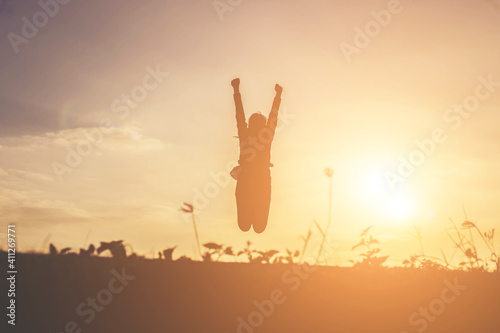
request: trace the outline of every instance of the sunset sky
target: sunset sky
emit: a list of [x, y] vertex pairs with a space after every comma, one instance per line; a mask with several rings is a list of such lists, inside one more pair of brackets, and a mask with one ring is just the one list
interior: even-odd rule
[[[388, 1], [296, 1], [244, 0], [229, 11], [218, 13], [212, 1], [69, 1], [34, 34], [16, 46], [12, 43], [13, 34], [23, 37], [23, 27], [41, 8], [37, 1], [6, 1], [0, 19], [0, 215], [2, 224], [16, 223], [19, 250], [41, 250], [48, 242], [77, 249], [85, 244], [124, 239], [136, 252], [148, 255], [178, 244], [174, 257], [183, 254], [196, 258], [196, 248], [191, 221], [178, 210], [183, 201], [196, 204], [200, 241], [224, 243], [239, 249], [250, 239], [258, 249], [302, 249], [302, 239], [315, 219], [324, 227], [328, 217], [328, 180], [322, 169], [333, 166], [333, 213], [329, 239], [328, 264], [344, 264], [356, 254], [350, 251], [364, 228], [373, 224], [373, 233], [380, 238], [382, 252], [399, 261], [420, 250], [417, 239], [410, 235], [416, 225], [422, 228], [426, 253], [440, 255], [440, 247], [450, 256], [454, 248], [444, 232], [452, 223], [465, 221], [464, 210], [484, 231], [500, 225], [500, 1], [454, 0], [402, 0], [398, 11], [358, 52], [346, 58], [341, 45], [355, 45], [356, 32], [375, 22], [373, 12], [388, 11]], [[272, 198], [268, 229], [261, 235], [240, 232], [236, 222], [235, 181], [228, 180], [227, 169], [238, 157], [231, 79], [241, 77], [241, 91], [246, 114], [270, 111], [276, 82], [284, 86], [278, 131], [272, 148]], [[418, 155], [416, 141], [428, 142], [437, 127], [441, 140], [408, 177], [393, 190], [388, 184], [387, 174], [397, 175], [400, 161]], [[67, 165], [68, 146], [73, 152], [83, 148], [86, 155], [65, 173], [53, 166]], [[472, 112], [451, 113], [454, 107], [478, 96], [479, 103]], [[83, 143], [87, 132], [103, 139], [97, 145]], [[314, 227], [309, 256], [317, 249], [319, 233]], [[210, 199], [199, 194], [211, 189]], [[0, 246], [6, 247], [6, 237], [1, 237]]]

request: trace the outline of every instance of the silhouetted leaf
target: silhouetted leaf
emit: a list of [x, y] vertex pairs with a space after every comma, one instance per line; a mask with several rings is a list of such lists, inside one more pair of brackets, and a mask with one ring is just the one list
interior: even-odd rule
[[234, 256], [234, 253], [232, 247], [226, 247], [224, 250], [224, 254]]
[[476, 226], [473, 222], [467, 221], [463, 222], [462, 225], [463, 229], [466, 229], [475, 228]]
[[102, 242], [99, 248], [97, 249], [97, 253], [99, 254], [107, 250], [109, 250], [114, 258], [123, 258], [127, 257], [125, 248], [123, 244], [123, 240], [118, 240], [120, 241]]
[[214, 243], [207, 243], [203, 244], [203, 246], [209, 249], [214, 250], [218, 250], [222, 249], [223, 245], [218, 244]]
[[72, 249], [68, 247], [65, 248], [63, 248], [60, 252], [61, 255], [63, 255], [70, 251]]
[[270, 250], [266, 252], [266, 255], [270, 257], [274, 256], [276, 254], [280, 252], [276, 250]]
[[183, 256], [180, 257], [175, 261], [180, 262], [190, 262], [194, 261], [190, 258], [183, 255]]
[[390, 256], [382, 256], [384, 257], [380, 257], [372, 258], [372, 264], [375, 266], [379, 266], [383, 264], [388, 258]]
[[102, 242], [101, 240], [100, 245], [101, 246], [97, 249], [97, 253], [100, 254], [104, 251], [108, 249], [109, 245], [110, 244], [106, 242]]
[[58, 252], [55, 246], [51, 243], [50, 242], [49, 248], [50, 254], [53, 255], [57, 255], [58, 253]]
[[166, 261], [172, 261], [173, 252], [176, 248], [178, 246], [173, 246], [175, 247], [169, 248], [163, 251], [163, 255]]
[[179, 209], [181, 211], [185, 213], [192, 213], [194, 210], [194, 206], [188, 203], [186, 203], [184, 202]]
[[211, 253], [209, 253], [208, 251], [204, 253], [202, 257], [204, 263], [205, 262], [212, 262]]
[[357, 247], [365, 245], [365, 240], [363, 239], [362, 238], [361, 242], [352, 247], [351, 251], [355, 250]]
[[469, 258], [476, 258], [476, 256], [474, 252], [473, 252], [471, 248], [467, 248], [465, 252], [465, 255]]
[[265, 260], [264, 259], [263, 257], [260, 257], [252, 259], [249, 261], [252, 263], [261, 263]]
[[330, 178], [332, 178], [334, 173], [334, 169], [330, 167], [329, 168], [325, 168], [324, 171], [325, 175]]
[[368, 227], [362, 231], [362, 234], [361, 232], [360, 237], [362, 237], [366, 235], [373, 226], [370, 226]]

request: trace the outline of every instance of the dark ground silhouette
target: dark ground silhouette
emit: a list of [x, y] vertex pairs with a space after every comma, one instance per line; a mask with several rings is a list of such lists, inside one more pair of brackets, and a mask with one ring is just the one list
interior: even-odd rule
[[[500, 306], [500, 275], [491, 273], [472, 273], [452, 271], [431, 271], [403, 268], [364, 269], [273, 264], [216, 263], [167, 261], [156, 259], [117, 259], [87, 256], [17, 254], [18, 271], [17, 324], [13, 332], [65, 332], [65, 326], [72, 321], [83, 332], [99, 333], [104, 332], [187, 332], [192, 333], [223, 332], [325, 332], [354, 333], [373, 332], [390, 333], [417, 332], [425, 326], [425, 333], [498, 333], [500, 329], [498, 310]], [[7, 260], [6, 252], [0, 252], [0, 260]], [[413, 326], [408, 322], [413, 315]], [[95, 311], [89, 302], [95, 302]]]

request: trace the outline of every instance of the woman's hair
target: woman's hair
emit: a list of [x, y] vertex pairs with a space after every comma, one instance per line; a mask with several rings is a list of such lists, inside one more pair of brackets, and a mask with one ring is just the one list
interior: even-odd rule
[[249, 118], [249, 126], [248, 126], [250, 130], [258, 130], [266, 126], [267, 120], [267, 118], [259, 112], [255, 112], [257, 113], [253, 113]]

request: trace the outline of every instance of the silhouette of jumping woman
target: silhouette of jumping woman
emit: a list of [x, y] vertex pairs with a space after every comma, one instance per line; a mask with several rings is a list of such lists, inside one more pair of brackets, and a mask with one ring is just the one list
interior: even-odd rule
[[276, 95], [268, 119], [259, 112], [252, 114], [249, 118], [247, 126], [240, 91], [239, 92], [240, 79], [233, 79], [231, 83], [234, 90], [234, 98], [236, 109], [236, 118], [240, 150], [239, 163], [231, 172], [231, 176], [237, 180], [236, 191], [235, 191], [237, 207], [238, 224], [241, 231], [249, 231], [252, 225], [255, 233], [262, 233], [267, 226], [271, 196], [271, 176], [270, 169], [273, 165], [270, 160], [271, 144], [274, 138], [283, 88], [277, 83], [275, 87]]

